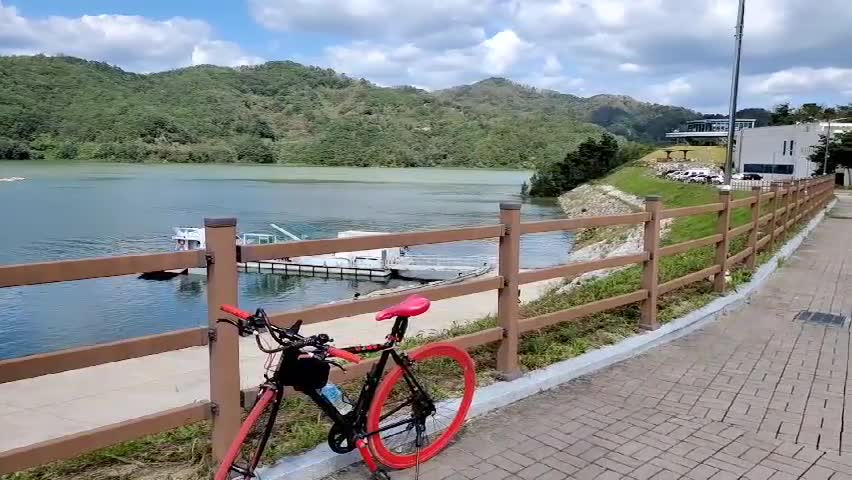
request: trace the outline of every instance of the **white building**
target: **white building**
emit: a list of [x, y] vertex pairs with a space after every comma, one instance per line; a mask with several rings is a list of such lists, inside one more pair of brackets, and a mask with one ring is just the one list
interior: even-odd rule
[[[688, 121], [683, 129], [677, 129], [672, 132], [666, 133], [667, 138], [679, 140], [701, 140], [712, 139], [723, 140], [727, 137], [727, 133], [729, 126], [729, 118], [722, 118], [720, 119], [704, 119]], [[738, 131], [745, 129], [755, 128], [756, 119], [745, 119], [735, 118], [735, 129]]]
[[[734, 157], [735, 161], [735, 171], [743, 173], [756, 173], [762, 175], [765, 180], [780, 181], [811, 177], [819, 165], [810, 162], [809, 157], [820, 143], [820, 135], [827, 133], [828, 125], [825, 121], [812, 123], [744, 129], [737, 132]], [[831, 123], [831, 136], [852, 130], [852, 123]]]

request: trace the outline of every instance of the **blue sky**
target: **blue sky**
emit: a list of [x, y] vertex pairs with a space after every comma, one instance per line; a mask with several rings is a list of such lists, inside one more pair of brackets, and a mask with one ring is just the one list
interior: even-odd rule
[[[601, 93], [627, 94], [646, 101], [682, 105], [708, 112], [724, 112], [727, 96], [737, 0], [349, 0], [0, 0], [0, 54], [64, 54], [105, 61], [138, 72], [152, 72], [205, 63], [232, 66], [287, 59], [327, 67], [383, 85], [409, 84], [428, 89], [438, 89], [500, 75], [530, 85], [585, 96]], [[809, 0], [747, 0], [743, 66], [742, 105], [769, 107], [781, 101], [836, 103], [852, 102], [852, 3], [848, 0], [823, 0], [817, 10]]]

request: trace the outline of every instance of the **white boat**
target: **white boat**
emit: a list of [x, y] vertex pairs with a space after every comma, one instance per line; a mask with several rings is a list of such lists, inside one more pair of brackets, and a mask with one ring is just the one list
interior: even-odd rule
[[12, 182], [25, 180], [27, 178], [21, 177], [3, 177], [5, 178], [0, 178], [0, 182]]
[[[239, 262], [238, 267], [245, 272], [278, 272], [288, 274], [365, 276], [371, 278], [382, 278], [390, 276], [393, 272], [389, 265], [397, 263], [402, 251], [400, 247], [387, 248], [309, 256], [292, 257], [259, 261]], [[186, 251], [206, 248], [204, 228], [192, 227], [174, 227], [175, 251]], [[259, 233], [241, 233], [234, 239], [238, 245], [261, 245], [279, 243], [285, 241], [275, 235]], [[338, 232], [337, 238], [346, 238], [383, 234], [379, 232], [352, 231]], [[200, 268], [178, 272], [193, 274], [206, 274], [206, 269]], [[277, 226], [273, 226], [294, 239], [302, 240]]]

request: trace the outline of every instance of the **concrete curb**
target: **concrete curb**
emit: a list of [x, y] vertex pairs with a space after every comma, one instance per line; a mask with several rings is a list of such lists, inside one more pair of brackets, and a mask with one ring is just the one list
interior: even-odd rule
[[[820, 212], [793, 238], [782, 247], [775, 256], [757, 270], [750, 281], [732, 293], [720, 298], [697, 310], [664, 325], [657, 330], [632, 337], [615, 344], [533, 371], [513, 381], [497, 383], [477, 389], [468, 419], [477, 417], [522, 399], [556, 387], [571, 380], [622, 361], [686, 335], [705, 326], [730, 310], [742, 304], [777, 270], [780, 260], [790, 257], [808, 235], [822, 220], [828, 210], [834, 206], [835, 200]], [[307, 480], [317, 480], [360, 461], [360, 456], [357, 452], [341, 455], [332, 452], [327, 445], [323, 444], [303, 454], [284, 458], [260, 474], [264, 480], [281, 480], [292, 478]]]

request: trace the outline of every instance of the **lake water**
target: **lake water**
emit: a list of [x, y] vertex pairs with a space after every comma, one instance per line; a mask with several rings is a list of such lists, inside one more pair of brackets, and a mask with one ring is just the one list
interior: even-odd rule
[[[24, 181], [0, 183], [0, 265], [172, 250], [172, 226], [201, 226], [204, 217], [237, 216], [239, 232], [274, 233], [268, 225], [273, 222], [308, 238], [331, 238], [342, 230], [405, 231], [498, 223], [498, 202], [518, 199], [519, 188], [532, 172], [436, 169], [366, 169], [269, 166], [73, 164], [34, 162], [0, 162], [0, 177], [25, 177]], [[166, 281], [149, 281], [132, 276], [25, 287], [0, 289], [0, 359], [139, 336], [206, 324], [206, 279], [198, 276], [180, 277]], [[240, 304], [247, 309], [262, 305], [270, 311], [293, 309], [351, 297], [355, 294], [411, 283], [400, 280], [376, 281], [241, 273], [240, 278]], [[562, 232], [524, 237], [522, 245], [522, 267], [539, 267], [565, 263], [572, 237]], [[496, 255], [496, 241], [480, 241], [411, 248], [412, 254], [465, 255]], [[560, 217], [558, 206], [550, 203], [526, 203], [521, 212], [525, 221]]]

